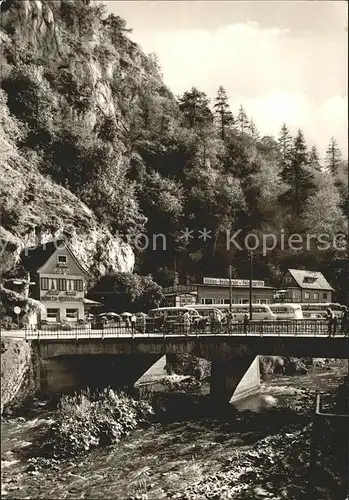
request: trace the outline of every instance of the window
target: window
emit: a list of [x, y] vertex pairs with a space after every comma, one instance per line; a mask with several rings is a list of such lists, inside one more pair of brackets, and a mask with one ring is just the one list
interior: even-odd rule
[[239, 303], [242, 304], [248, 304], [249, 303], [249, 299], [239, 299]]
[[47, 320], [56, 321], [58, 320], [59, 313], [59, 309], [54, 309], [48, 308], [47, 311]]
[[48, 290], [49, 284], [49, 282], [48, 278], [41, 278], [41, 290]]
[[314, 292], [314, 300], [318, 300], [319, 299], [319, 295], [318, 292]]
[[323, 293], [323, 299], [327, 299], [327, 293]]
[[306, 276], [305, 278], [304, 276], [303, 283], [314, 283], [317, 279], [316, 277], [312, 277]]
[[214, 304], [214, 299], [210, 298], [202, 298], [201, 300], [201, 304], [210, 305]]
[[289, 276], [288, 275], [285, 279], [285, 282], [288, 283], [292, 283], [292, 278]]
[[70, 279], [67, 279], [66, 282], [66, 291], [70, 292], [75, 291], [74, 280]]
[[66, 288], [67, 284], [66, 279], [59, 279], [58, 282], [58, 290], [61, 291], [66, 291]]
[[[230, 299], [225, 298], [221, 298], [220, 300], [220, 304], [224, 305], [226, 304], [230, 304]], [[232, 302], [233, 305], [235, 302], [233, 298], [231, 302]]]
[[260, 304], [268, 304], [270, 303], [270, 299], [257, 299], [257, 303]]
[[78, 318], [78, 310], [76, 309], [66, 309], [66, 319], [69, 320], [77, 320]]
[[49, 290], [55, 290], [59, 289], [57, 287], [57, 279], [55, 278], [49, 278]]
[[58, 255], [57, 258], [57, 262], [60, 263], [67, 263], [67, 256], [65, 255]]
[[309, 300], [310, 298], [310, 293], [309, 292], [305, 292], [304, 295], [304, 300]]
[[76, 288], [75, 287], [76, 291], [78, 291], [82, 292], [83, 290], [83, 280], [78, 280], [75, 282]]

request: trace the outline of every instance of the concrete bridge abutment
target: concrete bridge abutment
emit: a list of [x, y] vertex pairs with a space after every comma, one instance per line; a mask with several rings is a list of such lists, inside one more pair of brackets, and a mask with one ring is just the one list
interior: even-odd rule
[[259, 393], [260, 389], [260, 377], [259, 356], [249, 355], [239, 356], [232, 359], [213, 359], [211, 368], [210, 392], [212, 403], [215, 405], [223, 406], [246, 397]]

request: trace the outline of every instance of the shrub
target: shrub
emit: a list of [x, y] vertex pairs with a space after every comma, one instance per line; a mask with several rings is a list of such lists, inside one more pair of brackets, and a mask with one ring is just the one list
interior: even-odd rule
[[10, 330], [19, 328], [18, 327], [16, 324], [15, 324], [10, 316], [4, 316], [4, 317], [0, 319], [0, 324], [2, 328]]
[[83, 454], [98, 446], [109, 445], [117, 442], [124, 436], [128, 435], [141, 424], [146, 422], [153, 412], [152, 408], [147, 402], [135, 399], [123, 393], [118, 393], [110, 388], [92, 395], [88, 389], [78, 394], [62, 396], [58, 406], [56, 420], [50, 427], [45, 435], [41, 449], [46, 455], [57, 458], [65, 458]]

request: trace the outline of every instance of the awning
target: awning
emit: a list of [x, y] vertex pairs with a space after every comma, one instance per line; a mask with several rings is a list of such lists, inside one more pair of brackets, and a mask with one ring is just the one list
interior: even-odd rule
[[84, 298], [83, 301], [84, 304], [92, 306], [98, 306], [102, 305], [101, 303], [87, 298]]

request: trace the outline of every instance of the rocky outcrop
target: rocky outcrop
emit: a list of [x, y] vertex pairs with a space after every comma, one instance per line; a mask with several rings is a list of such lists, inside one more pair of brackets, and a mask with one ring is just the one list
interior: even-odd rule
[[[4, 49], [2, 80], [26, 67], [30, 88], [29, 93], [40, 102], [49, 99], [49, 105], [44, 109], [38, 109], [35, 119], [51, 137], [56, 137], [67, 122], [81, 136], [95, 140], [100, 129], [107, 120], [111, 128], [115, 127], [122, 134], [128, 127], [119, 99], [121, 93], [133, 92], [133, 88], [127, 89], [125, 82], [132, 73], [138, 83], [147, 69], [148, 59], [137, 45], [123, 35], [123, 27], [112, 30], [110, 23], [119, 22], [117, 16], [108, 21], [107, 16], [99, 14], [104, 9], [83, 0], [4, 0], [1, 5], [2, 20], [0, 34]], [[18, 121], [9, 112], [6, 92], [0, 91], [0, 116], [4, 121], [4, 133], [0, 133], [0, 146], [3, 153], [0, 159], [0, 203], [4, 228], [0, 229], [2, 260], [0, 272], [4, 273], [16, 267], [20, 253], [24, 247], [35, 245], [39, 229], [42, 243], [64, 236], [83, 265], [97, 280], [107, 272], [133, 272], [134, 256], [131, 247], [110, 231], [79, 198], [80, 193], [57, 184], [51, 176], [50, 166], [43, 165], [42, 158], [45, 148], [21, 149], [18, 145], [31, 128], [26, 122], [27, 116], [17, 115]], [[127, 146], [122, 139], [113, 145], [119, 157], [123, 157], [126, 170], [129, 161], [126, 154]], [[152, 84], [154, 88], [163, 86], [162, 80], [148, 70], [147, 79], [153, 78]], [[113, 41], [112, 36], [119, 38]]]
[[34, 396], [39, 388], [39, 370], [37, 364], [37, 359], [34, 351], [31, 346], [30, 342], [20, 339], [3, 338], [1, 341], [1, 415], [5, 409], [11, 407], [17, 404], [20, 405], [27, 400]]
[[[10, 212], [9, 204], [15, 203], [18, 216], [15, 228], [17, 235], [2, 228], [0, 232], [2, 251], [2, 273], [6, 272], [10, 269], [15, 268], [19, 261], [19, 256], [23, 248], [35, 245], [38, 241], [38, 230], [40, 233], [39, 244], [65, 236], [73, 251], [85, 267], [97, 278], [109, 271], [122, 272], [132, 272], [134, 264], [134, 255], [131, 247], [120, 239], [112, 235], [108, 229], [98, 223], [92, 211], [70, 192], [38, 173], [22, 173], [18, 170], [6, 168], [2, 170], [0, 190], [0, 203]], [[31, 186], [31, 200], [28, 204], [28, 186]]]
[[[119, 103], [113, 92], [113, 86], [119, 83], [132, 72], [140, 77], [146, 73], [147, 57], [138, 45], [124, 36], [111, 44], [107, 34], [108, 28], [105, 15], [90, 15], [87, 2], [83, 0], [7, 0], [2, 9], [2, 38], [4, 42], [10, 35], [17, 43], [20, 39], [19, 47], [30, 49], [36, 56], [45, 60], [45, 65], [37, 66], [37, 78], [41, 79], [51, 72], [60, 71], [72, 75], [79, 86], [79, 100], [88, 100], [89, 105], [85, 107], [70, 106], [68, 110], [70, 118], [93, 131], [102, 117], [111, 117], [120, 128], [124, 127], [123, 118], [124, 111], [120, 109]], [[163, 82], [154, 78], [153, 85], [163, 87]], [[58, 94], [57, 98], [67, 101], [62, 94]], [[55, 77], [50, 83], [55, 87]], [[92, 8], [99, 9], [95, 3]]]
[[16, 136], [21, 134], [20, 128], [16, 120], [10, 116], [6, 107], [4, 93], [0, 90], [0, 115], [5, 125], [0, 134], [0, 145], [2, 152], [0, 160], [0, 204], [3, 224], [8, 228], [0, 227], [1, 275], [16, 269], [21, 251], [26, 247], [45, 242], [64, 236], [74, 252], [91, 274], [98, 278], [108, 271], [123, 272], [132, 272], [134, 264], [134, 255], [130, 246], [114, 235], [104, 226], [98, 222], [93, 212], [76, 196], [67, 189], [55, 183], [51, 178], [40, 173], [36, 167], [36, 157], [27, 158], [19, 149], [15, 143]]

